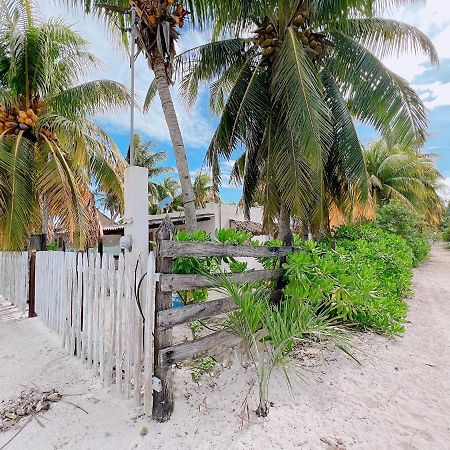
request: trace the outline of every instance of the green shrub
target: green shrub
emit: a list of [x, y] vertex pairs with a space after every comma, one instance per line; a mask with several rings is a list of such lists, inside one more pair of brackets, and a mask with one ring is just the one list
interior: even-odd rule
[[[178, 274], [217, 274], [221, 272], [221, 264], [224, 263], [228, 265], [230, 272], [236, 273], [245, 271], [248, 263], [239, 261], [232, 257], [207, 257], [203, 258], [191, 257], [179, 257], [174, 260], [173, 273]], [[215, 234], [216, 240], [220, 243], [224, 244], [239, 245], [246, 243], [250, 243], [252, 237], [251, 233], [230, 229], [218, 229]], [[211, 238], [210, 234], [202, 230], [198, 230], [191, 232], [181, 230], [175, 234], [174, 241], [193, 242], [210, 242]], [[184, 291], [179, 292], [180, 297], [185, 304], [202, 302], [207, 300], [208, 296], [208, 289], [200, 289]]]
[[380, 333], [396, 334], [403, 331], [407, 307], [403, 299], [410, 291], [412, 272], [412, 251], [402, 238], [372, 225], [355, 227], [341, 227], [337, 232], [335, 239], [326, 238], [318, 242], [303, 243], [303, 247], [309, 252], [295, 253], [291, 254], [285, 267], [288, 282], [284, 292], [287, 298], [309, 303], [319, 308], [325, 309], [339, 320], [369, 328]]
[[426, 258], [430, 250], [430, 246], [426, 234], [426, 225], [424, 217], [414, 211], [403, 204], [396, 200], [392, 200], [379, 209], [377, 215], [377, 224], [383, 229], [401, 236], [408, 244], [412, 248], [414, 259], [413, 261], [415, 268]]
[[447, 217], [445, 220], [442, 231], [441, 238], [446, 242], [450, 242], [450, 217]]

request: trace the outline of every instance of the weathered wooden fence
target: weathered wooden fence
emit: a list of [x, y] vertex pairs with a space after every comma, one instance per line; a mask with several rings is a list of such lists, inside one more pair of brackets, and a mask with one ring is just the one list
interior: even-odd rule
[[153, 253], [149, 255], [146, 268], [147, 274], [139, 295], [139, 282], [142, 277], [135, 277], [135, 268], [126, 268], [122, 254], [117, 263], [111, 255], [88, 254], [68, 252], [37, 252], [36, 257], [36, 311], [41, 320], [50, 328], [61, 335], [64, 347], [70, 353], [80, 358], [82, 362], [94, 369], [107, 387], [115, 382], [116, 389], [127, 398], [133, 398], [136, 405], [143, 404], [148, 415], [152, 410], [153, 346], [155, 275], [155, 265]]
[[[174, 407], [173, 380], [173, 365], [197, 355], [211, 354], [237, 345], [240, 341], [238, 337], [225, 331], [219, 331], [195, 340], [174, 344], [172, 331], [173, 327], [197, 320], [209, 318], [229, 312], [237, 308], [236, 304], [229, 298], [222, 298], [172, 309], [172, 292], [216, 286], [219, 280], [207, 275], [185, 275], [172, 273], [173, 259], [179, 257], [255, 257], [285, 258], [287, 254], [295, 250], [291, 247], [280, 247], [241, 245], [229, 245], [209, 242], [199, 243], [172, 241], [173, 229], [169, 222], [164, 222], [157, 233], [157, 247], [156, 270], [160, 275], [156, 287], [155, 312], [156, 316], [155, 329], [155, 375], [161, 382], [161, 392], [154, 392], [153, 411], [153, 418], [159, 421], [169, 420]], [[277, 270], [257, 270], [227, 275], [229, 279], [239, 283], [250, 283], [261, 281], [279, 280], [282, 276], [282, 269]]]
[[27, 312], [29, 274], [28, 256], [28, 252], [0, 252], [0, 295], [20, 309], [23, 312]]

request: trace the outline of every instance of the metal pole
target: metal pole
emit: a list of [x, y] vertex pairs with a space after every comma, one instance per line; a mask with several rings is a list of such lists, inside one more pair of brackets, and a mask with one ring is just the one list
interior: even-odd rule
[[134, 111], [135, 93], [135, 57], [136, 35], [136, 12], [134, 6], [131, 9], [131, 42], [130, 57], [131, 79], [131, 102], [130, 125], [130, 142], [129, 146], [130, 152], [130, 165], [133, 166], [135, 165], [134, 142], [134, 123], [135, 119], [134, 117], [135, 109]]

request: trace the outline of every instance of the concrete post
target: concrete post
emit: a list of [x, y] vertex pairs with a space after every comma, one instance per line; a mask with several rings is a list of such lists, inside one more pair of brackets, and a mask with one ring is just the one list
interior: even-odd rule
[[148, 217], [148, 169], [135, 166], [130, 166], [125, 171], [124, 198], [125, 214], [124, 212], [125, 236], [130, 235], [132, 239], [132, 251], [125, 250], [125, 264], [134, 268], [138, 259], [140, 259], [141, 269], [145, 269], [149, 250]]

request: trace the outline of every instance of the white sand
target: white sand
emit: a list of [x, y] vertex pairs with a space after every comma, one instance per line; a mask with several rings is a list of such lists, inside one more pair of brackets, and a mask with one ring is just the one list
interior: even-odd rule
[[[410, 301], [409, 323], [404, 337], [394, 340], [368, 334], [354, 338], [363, 352], [361, 367], [337, 351], [325, 351], [322, 359], [312, 349], [305, 361], [311, 368], [303, 373], [305, 382], [295, 380], [294, 392], [289, 393], [281, 375], [275, 374], [272, 385], [271, 399], [274, 403], [268, 418], [262, 422], [252, 415], [249, 423], [242, 424], [240, 413], [252, 379], [251, 371], [240, 369], [236, 363], [230, 369], [222, 369], [217, 377], [207, 377], [201, 387], [195, 385], [186, 371], [178, 370], [176, 377], [178, 388], [175, 413], [170, 423], [158, 424], [139, 415], [140, 410], [118, 396], [114, 391], [103, 388], [96, 377], [75, 358], [64, 354], [55, 335], [50, 332], [36, 319], [19, 319], [0, 306], [0, 400], [10, 398], [24, 386], [34, 383], [42, 389], [54, 387], [66, 394], [81, 394], [67, 398], [88, 411], [88, 415], [66, 403], [60, 402], [40, 416], [45, 429], [32, 420], [7, 448], [16, 449], [127, 449], [135, 448], [188, 449], [371, 449], [450, 449], [450, 251], [436, 244], [429, 259], [415, 274], [416, 294]], [[14, 430], [0, 434], [0, 447], [14, 434]], [[250, 394], [248, 407], [255, 409], [256, 397]], [[149, 431], [145, 437], [139, 436], [139, 429], [145, 425]]]

